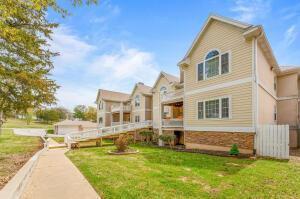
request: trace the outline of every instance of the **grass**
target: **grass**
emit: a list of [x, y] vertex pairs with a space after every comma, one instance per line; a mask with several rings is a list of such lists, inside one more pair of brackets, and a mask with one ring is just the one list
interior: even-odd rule
[[0, 134], [0, 190], [9, 179], [14, 176], [17, 171], [23, 166], [32, 155], [42, 147], [42, 143], [40, 138], [38, 137], [18, 136], [13, 134], [12, 130], [4, 129], [6, 130], [2, 130], [2, 134]]
[[58, 143], [60, 143], [60, 144], [64, 143], [64, 137], [52, 137], [52, 139]]
[[16, 119], [10, 118], [3, 124], [3, 128], [36, 128], [51, 129], [53, 128], [51, 124], [48, 124], [37, 121], [33, 121], [28, 125], [27, 126], [26, 120], [20, 119]]
[[193, 153], [177, 152], [162, 148], [134, 145], [133, 147], [139, 150], [140, 154], [119, 156], [108, 155], [107, 151], [113, 149], [113, 146], [90, 148], [69, 151], [67, 155], [71, 160], [79, 169], [99, 194], [104, 198], [165, 198], [163, 199], [186, 198], [300, 198], [300, 163], [260, 159], [255, 160], [249, 159], [241, 159], [213, 156]]

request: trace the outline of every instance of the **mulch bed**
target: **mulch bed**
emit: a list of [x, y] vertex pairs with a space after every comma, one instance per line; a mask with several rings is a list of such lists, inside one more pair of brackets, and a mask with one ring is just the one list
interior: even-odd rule
[[18, 172], [34, 154], [44, 146], [40, 145], [40, 147], [35, 149], [35, 151], [23, 154], [6, 155], [0, 156], [0, 190], [4, 187], [7, 182]]
[[245, 158], [249, 158], [255, 156], [251, 154], [246, 154], [240, 153], [239, 155], [235, 156], [230, 155], [228, 152], [224, 151], [215, 151], [209, 150], [191, 149], [185, 149], [184, 147], [180, 146], [178, 147], [176, 146], [171, 149], [169, 146], [163, 146], [153, 145], [153, 146], [161, 148], [165, 148], [179, 152], [197, 153], [205, 154], [210, 155], [225, 157]]

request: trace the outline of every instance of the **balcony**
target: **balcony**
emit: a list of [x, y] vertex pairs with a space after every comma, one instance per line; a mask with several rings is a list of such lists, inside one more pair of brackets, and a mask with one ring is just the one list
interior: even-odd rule
[[166, 93], [162, 95], [161, 100], [164, 103], [169, 103], [183, 101], [184, 91], [183, 89], [179, 89], [177, 90], [176, 90], [172, 92]]
[[163, 119], [162, 122], [162, 126], [165, 127], [173, 127], [182, 128], [183, 126], [183, 119]]
[[130, 112], [131, 110], [131, 106], [130, 105], [122, 106], [123, 107], [120, 106], [116, 106], [112, 105], [111, 108], [111, 112], [121, 112], [122, 108], [123, 108], [123, 112]]

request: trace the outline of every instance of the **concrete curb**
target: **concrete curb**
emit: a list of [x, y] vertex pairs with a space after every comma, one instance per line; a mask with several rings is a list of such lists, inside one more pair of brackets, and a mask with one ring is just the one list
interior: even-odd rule
[[47, 148], [44, 148], [39, 151], [32, 157], [28, 160], [28, 161], [16, 174], [3, 188], [4, 189], [0, 190], [0, 198], [11, 199], [16, 199], [20, 198], [20, 197], [23, 192], [26, 185], [28, 181], [29, 176], [31, 175], [35, 167], [40, 156]]

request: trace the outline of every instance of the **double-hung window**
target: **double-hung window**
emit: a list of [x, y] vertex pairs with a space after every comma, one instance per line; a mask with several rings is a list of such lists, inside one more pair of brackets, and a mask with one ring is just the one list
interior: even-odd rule
[[230, 63], [229, 62], [229, 55], [228, 51], [227, 53], [220, 54], [219, 51], [215, 50], [211, 50], [206, 56], [203, 62], [202, 62], [197, 65], [197, 80], [199, 81], [213, 77], [219, 75], [225, 74], [229, 72]]
[[210, 100], [203, 101], [199, 101], [197, 105], [198, 115], [198, 119], [204, 119], [223, 118], [229, 118], [230, 116], [230, 98], [228, 97], [221, 97], [223, 98], [219, 98]]
[[138, 115], [136, 116], [135, 117], [135, 122], [137, 122], [135, 123], [140, 122], [140, 116]]
[[135, 98], [135, 107], [139, 107], [140, 105], [140, 96], [138, 94]]

